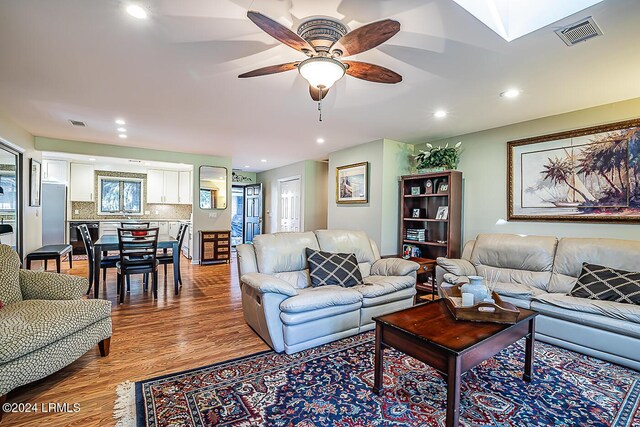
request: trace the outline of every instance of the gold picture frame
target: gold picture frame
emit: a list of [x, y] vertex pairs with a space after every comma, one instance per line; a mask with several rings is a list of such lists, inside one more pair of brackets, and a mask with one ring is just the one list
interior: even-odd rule
[[640, 119], [630, 120], [518, 140], [508, 141], [507, 218], [511, 221], [586, 222], [613, 223], [640, 223], [640, 130]]
[[342, 166], [336, 168], [336, 204], [364, 204], [368, 203], [368, 184], [369, 180], [368, 167], [368, 162], [363, 162]]

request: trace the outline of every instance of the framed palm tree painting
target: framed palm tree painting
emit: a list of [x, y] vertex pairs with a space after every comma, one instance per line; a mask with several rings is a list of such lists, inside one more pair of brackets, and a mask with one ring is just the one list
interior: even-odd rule
[[640, 119], [621, 122], [508, 142], [508, 219], [530, 221], [617, 222], [640, 223]]

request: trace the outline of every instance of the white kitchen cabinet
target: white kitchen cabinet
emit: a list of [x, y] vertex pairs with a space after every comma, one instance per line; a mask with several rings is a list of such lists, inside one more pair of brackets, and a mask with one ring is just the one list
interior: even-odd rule
[[192, 204], [192, 176], [191, 171], [179, 171], [179, 199], [178, 203], [183, 204]]
[[42, 175], [43, 181], [66, 183], [68, 180], [68, 166], [67, 161], [63, 160], [43, 159], [42, 164]]
[[179, 172], [177, 171], [153, 170], [151, 169], [147, 171], [147, 203], [151, 203], [160, 204], [164, 203], [169, 204], [179, 204]]
[[159, 231], [157, 232], [161, 235], [164, 235], [169, 234], [169, 223], [166, 221], [159, 221], [158, 224]]
[[173, 237], [177, 237], [179, 231], [180, 223], [177, 221], [170, 221], [168, 227], [168, 234]]
[[91, 164], [71, 163], [70, 196], [71, 201], [77, 201], [94, 202], [94, 166]]
[[160, 170], [147, 170], [147, 203], [163, 203], [164, 189], [164, 171]]
[[99, 237], [101, 237], [105, 235], [117, 235], [117, 229], [122, 226], [120, 221], [116, 222], [101, 221], [99, 225]]
[[179, 204], [179, 171], [164, 171], [164, 203], [173, 204]]

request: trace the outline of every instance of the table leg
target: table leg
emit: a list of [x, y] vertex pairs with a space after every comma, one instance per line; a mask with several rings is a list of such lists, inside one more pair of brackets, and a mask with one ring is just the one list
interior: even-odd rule
[[60, 273], [61, 271], [61, 257], [59, 254], [56, 258], [56, 267], [57, 273]]
[[178, 279], [180, 272], [180, 259], [179, 255], [178, 242], [172, 244], [172, 249], [173, 265], [174, 285], [175, 295], [178, 295], [179, 291]]
[[528, 334], [526, 338], [525, 351], [525, 364], [524, 369], [523, 380], [527, 382], [531, 382], [533, 377], [533, 369], [534, 356], [535, 334], [535, 318], [529, 319], [529, 329]]
[[94, 251], [94, 297], [97, 299], [99, 295], [100, 275], [100, 265], [101, 261], [102, 253], [97, 247]]
[[384, 348], [381, 343], [382, 337], [382, 328], [380, 324], [376, 324], [375, 350], [374, 355], [374, 381], [373, 392], [379, 395], [383, 388], [384, 361], [383, 362]]
[[432, 300], [436, 300], [435, 299], [436, 294], [438, 294], [437, 290], [436, 275], [436, 268], [434, 265], [431, 271], [432, 287]]
[[70, 269], [73, 268], [72, 257], [72, 252], [70, 252], [68, 253], [68, 257], [69, 265]]
[[31, 261], [32, 261], [30, 257], [27, 257], [27, 270], [31, 270]]
[[447, 401], [446, 424], [447, 427], [458, 427], [459, 423], [460, 386], [461, 380], [461, 361], [459, 357], [451, 356], [448, 361], [447, 382]]

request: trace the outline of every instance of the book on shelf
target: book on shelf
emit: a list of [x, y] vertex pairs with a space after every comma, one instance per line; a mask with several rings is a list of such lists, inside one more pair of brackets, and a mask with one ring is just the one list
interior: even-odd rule
[[417, 241], [421, 242], [426, 241], [426, 229], [421, 229], [407, 228], [406, 231], [406, 239], [409, 240]]

